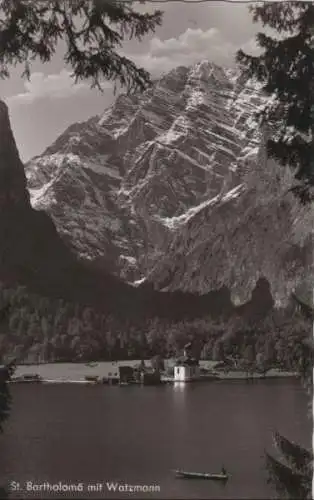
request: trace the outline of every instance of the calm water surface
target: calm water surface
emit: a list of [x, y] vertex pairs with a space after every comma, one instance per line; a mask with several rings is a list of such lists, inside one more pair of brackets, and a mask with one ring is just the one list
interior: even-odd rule
[[[272, 498], [272, 491], [267, 484], [264, 469], [263, 449], [272, 447], [271, 431], [277, 428], [290, 439], [299, 441], [310, 448], [312, 425], [307, 414], [307, 398], [297, 380], [268, 380], [251, 383], [227, 381], [180, 386], [136, 387], [121, 387], [68, 385], [12, 385], [14, 401], [13, 411], [1, 441], [0, 469], [3, 481], [16, 481], [20, 483], [20, 494], [12, 493], [14, 499], [28, 496], [22, 489], [26, 481], [57, 483], [61, 480], [64, 484], [83, 482], [85, 487], [92, 483], [120, 482], [135, 485], [160, 485], [160, 492], [152, 494], [137, 494], [108, 493], [106, 486], [101, 494], [83, 493], [85, 497], [143, 498], [147, 497], [172, 498], [243, 499]], [[223, 463], [232, 476], [226, 486], [206, 481], [187, 481], [175, 479], [172, 470], [178, 468], [195, 471], [218, 472]], [[54, 494], [31, 493], [30, 497], [52, 498]], [[56, 495], [60, 498], [78, 498], [79, 494], [64, 494]]]

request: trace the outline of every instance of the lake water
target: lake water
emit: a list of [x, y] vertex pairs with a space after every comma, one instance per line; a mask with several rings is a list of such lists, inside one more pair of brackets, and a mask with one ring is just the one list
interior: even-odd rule
[[[263, 449], [272, 450], [272, 430], [277, 428], [285, 436], [311, 448], [312, 424], [308, 417], [307, 398], [298, 381], [290, 380], [263, 380], [252, 383], [225, 381], [190, 385], [146, 387], [135, 386], [121, 387], [70, 385], [12, 385], [14, 406], [1, 441], [0, 469], [3, 481], [19, 482], [19, 492], [12, 492], [12, 498], [81, 498], [195, 498], [220, 499], [271, 498], [273, 493], [265, 479]], [[219, 472], [223, 463], [232, 476], [226, 486], [208, 481], [176, 480], [172, 470], [178, 468], [194, 471]], [[81, 482], [85, 491], [73, 493], [25, 492], [28, 480], [38, 485], [44, 483], [68, 485]], [[153, 493], [109, 492], [106, 484], [112, 482], [122, 485], [158, 486], [159, 491]], [[97, 483], [103, 492], [91, 492], [86, 490]]]

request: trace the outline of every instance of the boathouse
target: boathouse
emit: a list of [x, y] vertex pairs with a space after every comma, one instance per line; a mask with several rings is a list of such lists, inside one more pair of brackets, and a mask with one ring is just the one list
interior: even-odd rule
[[145, 385], [159, 385], [161, 382], [161, 377], [160, 372], [156, 371], [147, 371], [141, 373], [141, 377], [140, 379], [142, 384]]
[[130, 366], [119, 366], [119, 380], [120, 384], [126, 383], [130, 383], [134, 381], [134, 368]]

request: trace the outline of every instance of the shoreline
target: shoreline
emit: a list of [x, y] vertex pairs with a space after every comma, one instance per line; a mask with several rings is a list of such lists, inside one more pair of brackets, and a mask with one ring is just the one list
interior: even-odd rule
[[[130, 361], [126, 360], [118, 362], [95, 362], [90, 364], [86, 363], [45, 363], [33, 365], [28, 364], [18, 365], [11, 384], [17, 384], [42, 383], [47, 385], [58, 384], [107, 385], [109, 378], [114, 379], [116, 382], [108, 385], [119, 385], [119, 366], [130, 366], [138, 364], [137, 360]], [[201, 361], [199, 365], [207, 371], [195, 379], [183, 382], [184, 383], [197, 383], [231, 381], [244, 381], [248, 382], [259, 380], [297, 378], [299, 374], [274, 368], [268, 370], [265, 374], [258, 372], [249, 373], [238, 370], [232, 370], [226, 371], [215, 369], [216, 362], [210, 361]], [[181, 382], [175, 381], [172, 375], [167, 375], [167, 371], [161, 373], [161, 380], [159, 385], [170, 384], [181, 384]], [[151, 365], [149, 361], [145, 361], [148, 369]], [[130, 383], [121, 385], [138, 385]]]

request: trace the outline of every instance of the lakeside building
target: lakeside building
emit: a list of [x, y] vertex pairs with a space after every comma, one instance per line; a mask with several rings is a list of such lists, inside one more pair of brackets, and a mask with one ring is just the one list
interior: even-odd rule
[[193, 358], [186, 356], [184, 356], [180, 358], [179, 357], [174, 367], [174, 382], [186, 382], [200, 379], [201, 373], [199, 363], [199, 361]]
[[133, 381], [134, 379], [134, 368], [129, 366], [119, 366], [119, 383], [129, 383]]
[[123, 384], [137, 383], [145, 385], [159, 385], [161, 382], [161, 378], [160, 371], [149, 368], [146, 366], [144, 361], [141, 361], [141, 363], [135, 367], [127, 366], [119, 366], [119, 383], [125, 385]]
[[201, 376], [201, 371], [198, 359], [194, 358], [191, 354], [191, 348], [193, 344], [189, 343], [184, 346], [184, 351], [183, 356], [179, 357], [176, 361], [174, 368], [174, 382], [187, 382], [197, 380], [199, 380]]
[[156, 371], [152, 371], [148, 372], [142, 372], [141, 375], [141, 383], [144, 385], [159, 385], [161, 382], [161, 377], [160, 372]]

